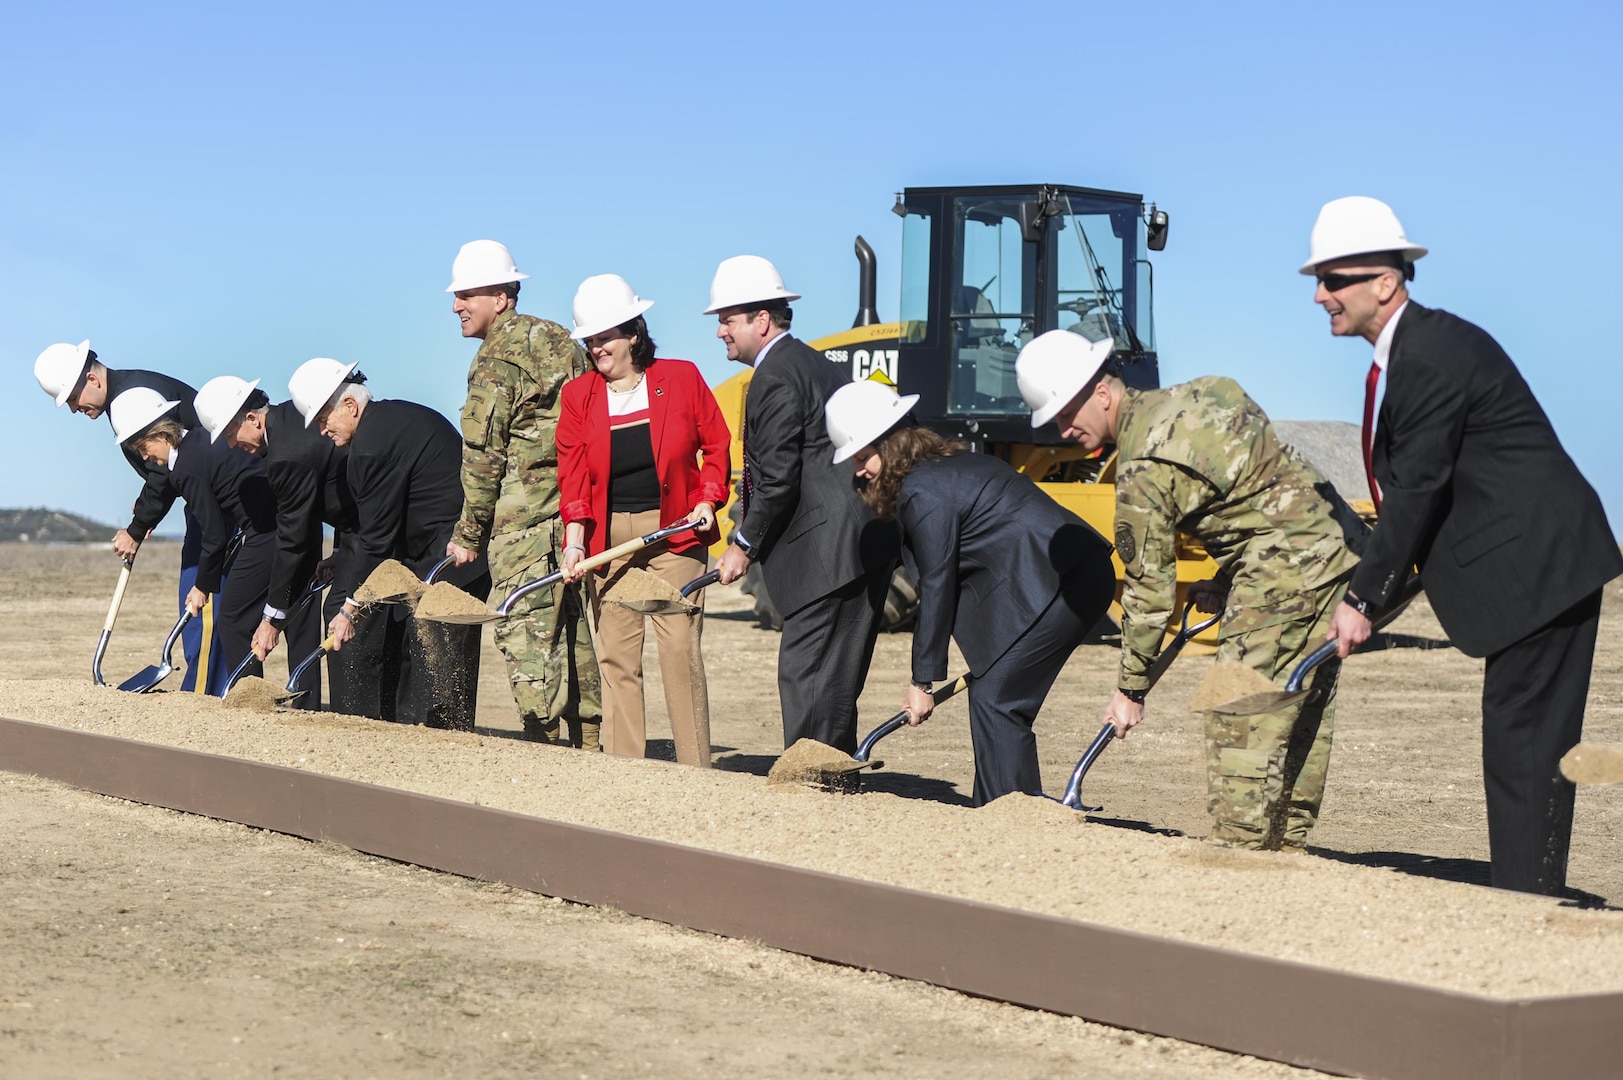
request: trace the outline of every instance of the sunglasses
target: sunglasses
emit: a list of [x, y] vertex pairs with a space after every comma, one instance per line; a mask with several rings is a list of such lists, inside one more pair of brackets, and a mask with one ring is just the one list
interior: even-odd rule
[[1388, 271], [1360, 274], [1345, 274], [1334, 272], [1329, 272], [1318, 275], [1316, 280], [1332, 293], [1338, 292], [1352, 285], [1374, 280], [1385, 275]]

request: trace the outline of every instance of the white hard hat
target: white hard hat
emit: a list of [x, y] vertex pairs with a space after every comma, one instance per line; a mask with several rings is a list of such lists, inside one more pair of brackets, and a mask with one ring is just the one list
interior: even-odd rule
[[791, 301], [800, 299], [800, 295], [789, 292], [785, 287], [781, 274], [769, 260], [755, 255], [740, 255], [725, 260], [719, 264], [710, 287], [710, 305], [703, 314], [715, 314], [726, 308], [775, 301]]
[[109, 408], [110, 419], [117, 443], [122, 444], [161, 418], [180, 402], [172, 400], [166, 400], [162, 394], [148, 387], [134, 387], [120, 393], [113, 400]]
[[300, 365], [289, 380], [289, 391], [294, 404], [304, 419], [304, 426], [308, 427], [357, 365], [353, 363], [345, 364], [332, 358], [313, 358]]
[[199, 420], [208, 431], [212, 442], [216, 441], [242, 408], [244, 404], [258, 385], [259, 380], [245, 381], [237, 377], [228, 375], [214, 378], [203, 384], [194, 398], [194, 407]]
[[453, 263], [452, 281], [445, 291], [450, 293], [526, 280], [530, 275], [519, 272], [506, 246], [493, 240], [475, 240], [463, 245]]
[[588, 277], [578, 288], [573, 301], [573, 337], [583, 340], [619, 326], [641, 315], [652, 307], [655, 301], [640, 299], [625, 279], [614, 273]]
[[1016, 360], [1017, 382], [1023, 399], [1032, 412], [1032, 427], [1039, 427], [1049, 422], [1096, 377], [1111, 355], [1115, 343], [1108, 337], [1094, 343], [1072, 331], [1056, 329], [1040, 334], [1021, 349]]
[[64, 405], [72, 393], [85, 369], [91, 344], [88, 339], [76, 345], [59, 343], [48, 346], [36, 359], [34, 371], [37, 380], [42, 389], [53, 398], [57, 407]]
[[864, 380], [841, 386], [825, 403], [825, 425], [834, 450], [833, 463], [847, 461], [863, 448], [875, 442], [904, 419], [919, 395], [898, 395], [891, 387], [877, 381]]
[[1429, 249], [1410, 243], [1401, 223], [1389, 206], [1380, 200], [1364, 196], [1350, 196], [1331, 201], [1322, 207], [1311, 233], [1309, 260], [1300, 267], [1300, 274], [1314, 276], [1320, 264], [1350, 256], [1388, 252], [1400, 254], [1405, 262], [1412, 262], [1424, 256]]

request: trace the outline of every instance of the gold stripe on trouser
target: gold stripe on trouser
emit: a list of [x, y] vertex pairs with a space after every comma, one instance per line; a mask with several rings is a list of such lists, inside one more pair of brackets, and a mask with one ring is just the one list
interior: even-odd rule
[[[594, 641], [602, 679], [603, 722], [601, 736], [605, 753], [639, 758], [645, 755], [646, 741], [642, 660], [646, 620], [652, 622], [669, 718], [679, 763], [709, 768], [711, 760], [707, 687], [701, 653], [702, 613], [645, 616], [602, 597], [628, 568], [649, 571], [677, 589], [707, 571], [707, 550], [700, 545], [675, 554], [659, 543], [616, 560], [588, 577]], [[662, 527], [659, 510], [611, 514], [606, 546], [613, 547]]]
[[193, 693], [208, 695], [211, 648], [214, 632], [214, 597], [211, 593], [206, 598], [200, 613], [202, 632], [200, 649], [198, 655], [198, 675], [194, 682]]

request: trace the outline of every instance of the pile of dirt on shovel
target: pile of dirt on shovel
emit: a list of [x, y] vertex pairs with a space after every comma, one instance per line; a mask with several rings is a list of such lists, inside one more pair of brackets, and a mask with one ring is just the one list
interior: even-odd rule
[[658, 576], [642, 569], [633, 567], [625, 571], [603, 594], [605, 600], [618, 603], [626, 603], [646, 601], [667, 601], [677, 604], [691, 604], [677, 589]]
[[262, 678], [254, 676], [248, 676], [241, 679], [231, 687], [224, 699], [224, 706], [232, 708], [238, 708], [261, 713], [274, 713], [286, 694]]
[[767, 783], [773, 786], [800, 785], [825, 786], [832, 776], [837, 777], [852, 772], [853, 760], [851, 756], [829, 745], [807, 738], [802, 738], [785, 750], [768, 772]]
[[447, 582], [436, 582], [421, 593], [415, 604], [415, 616], [421, 620], [433, 620], [446, 616], [486, 616], [492, 613], [486, 604], [458, 587]]
[[1223, 661], [1214, 664], [1198, 686], [1189, 706], [1191, 712], [1199, 713], [1213, 711], [1221, 706], [1253, 695], [1280, 692], [1278, 687], [1259, 672], [1237, 661]]
[[371, 604], [386, 599], [395, 599], [403, 596], [408, 600], [414, 602], [424, 594], [426, 586], [411, 570], [398, 561], [392, 559], [383, 561], [354, 592], [353, 599], [359, 604]]

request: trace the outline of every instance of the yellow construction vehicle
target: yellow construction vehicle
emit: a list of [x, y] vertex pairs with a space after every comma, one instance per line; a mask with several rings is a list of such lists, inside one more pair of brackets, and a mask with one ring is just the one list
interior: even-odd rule
[[[808, 342], [857, 379], [881, 377], [920, 399], [914, 412], [921, 423], [1007, 461], [1108, 538], [1114, 534], [1114, 458], [1063, 442], [1053, 423], [1034, 431], [1015, 379], [1015, 359], [1022, 345], [1046, 331], [1062, 327], [1095, 341], [1113, 339], [1113, 359], [1128, 385], [1149, 389], [1160, 385], [1153, 322], [1153, 272], [1146, 253], [1165, 247], [1168, 216], [1135, 194], [1059, 185], [910, 188], [899, 194], [893, 211], [903, 219], [901, 308], [898, 322], [878, 322], [874, 251], [860, 236], [855, 243], [860, 267], [859, 308], [853, 328]], [[715, 389], [734, 434], [732, 452], [735, 477], [742, 468], [742, 406], [751, 373], [746, 370]], [[1195, 540], [1181, 537], [1177, 575], [1180, 606], [1186, 585], [1213, 576], [1217, 567]], [[888, 623], [904, 628], [910, 582], [895, 582]], [[746, 580], [764, 623], [774, 617], [762, 584]]]

